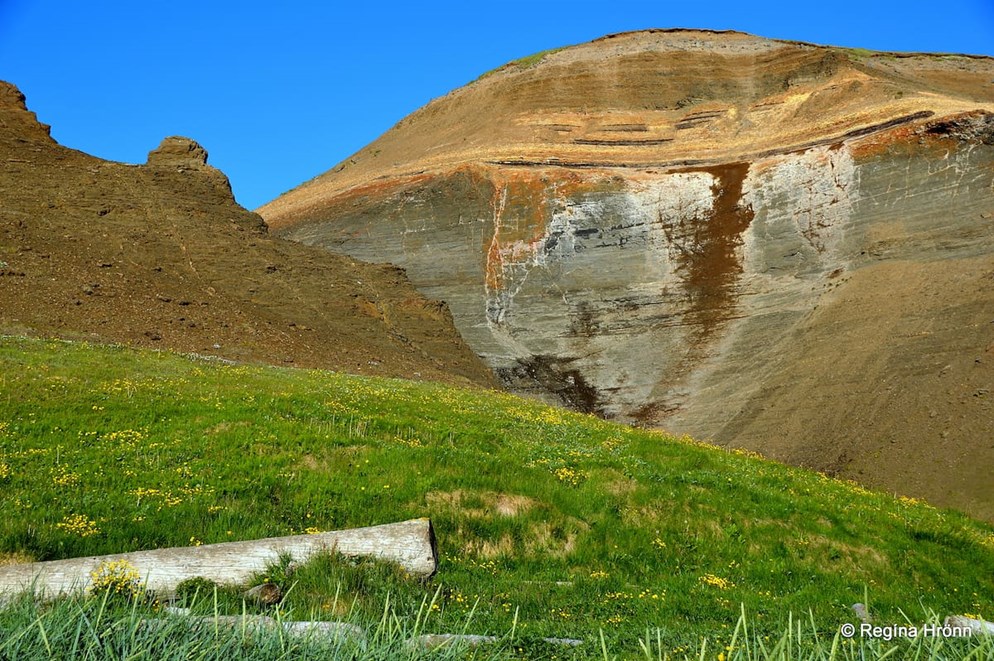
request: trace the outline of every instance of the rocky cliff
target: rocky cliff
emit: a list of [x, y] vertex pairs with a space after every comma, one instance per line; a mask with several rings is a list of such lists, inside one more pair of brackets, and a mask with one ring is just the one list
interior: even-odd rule
[[490, 385], [491, 373], [459, 338], [446, 307], [419, 294], [396, 267], [369, 264], [269, 236], [261, 217], [235, 204], [226, 175], [207, 164], [207, 152], [192, 139], [167, 137], [142, 166], [108, 162], [58, 145], [25, 104], [24, 96], [11, 84], [0, 82], [0, 333], [26, 333], [119, 342], [228, 357], [232, 359], [328, 368], [363, 373]]
[[463, 337], [511, 389], [610, 417], [684, 432], [994, 518], [994, 484], [987, 477], [994, 449], [994, 59], [971, 56], [875, 53], [769, 40], [742, 34], [676, 30], [624, 34], [514, 62], [422, 108], [348, 160], [258, 210], [282, 236], [354, 256], [401, 265], [424, 294], [447, 301]]

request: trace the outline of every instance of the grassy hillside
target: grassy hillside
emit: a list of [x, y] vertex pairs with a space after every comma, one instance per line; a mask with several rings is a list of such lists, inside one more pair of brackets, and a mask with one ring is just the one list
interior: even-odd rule
[[951, 511], [871, 492], [849, 483], [653, 431], [632, 429], [495, 392], [461, 390], [435, 384], [355, 377], [327, 372], [231, 365], [172, 354], [74, 343], [7, 338], [0, 339], [0, 508], [19, 515], [0, 517], [0, 561], [37, 560], [327, 530], [430, 516], [438, 532], [441, 563], [438, 575], [427, 585], [381, 570], [364, 579], [335, 571], [313, 572], [291, 595], [291, 606], [331, 618], [342, 616], [334, 592], [341, 585], [340, 604], [362, 595], [356, 606], [373, 616], [389, 593], [399, 612], [416, 612], [422, 599], [439, 591], [432, 629], [461, 632], [472, 610], [472, 632], [506, 634], [517, 610], [519, 634], [596, 639], [601, 628], [612, 647], [634, 649], [647, 629], [659, 627], [664, 652], [697, 648], [702, 637], [728, 641], [744, 606], [754, 631], [782, 632], [790, 613], [813, 617], [828, 636], [853, 618], [848, 606], [869, 596], [871, 610], [879, 622], [921, 621], [927, 611], [994, 616], [994, 529]]

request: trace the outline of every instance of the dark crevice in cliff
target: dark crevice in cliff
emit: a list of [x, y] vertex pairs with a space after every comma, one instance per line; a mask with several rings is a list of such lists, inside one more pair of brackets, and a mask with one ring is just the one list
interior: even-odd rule
[[931, 136], [948, 137], [969, 142], [979, 141], [986, 145], [994, 145], [994, 114], [979, 112], [948, 120], [935, 122], [928, 126], [925, 133]]
[[564, 406], [581, 412], [605, 416], [601, 394], [584, 377], [580, 371], [571, 365], [574, 359], [551, 355], [534, 355], [518, 360], [518, 365], [510, 368], [497, 368], [497, 376], [506, 385], [519, 385], [523, 382], [531, 382], [537, 384], [540, 390], [551, 393], [558, 397]]

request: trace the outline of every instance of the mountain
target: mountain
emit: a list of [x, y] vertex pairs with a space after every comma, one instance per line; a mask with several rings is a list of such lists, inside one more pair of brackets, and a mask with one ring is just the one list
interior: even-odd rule
[[772, 40], [734, 32], [652, 30], [615, 35], [512, 62], [426, 105], [351, 158], [257, 210], [277, 235], [362, 259], [398, 264], [425, 295], [447, 301], [461, 335], [511, 389], [607, 417], [684, 432], [994, 519], [994, 440], [994, 59], [980, 56], [884, 53]]
[[395, 266], [369, 264], [269, 236], [261, 218], [236, 204], [226, 176], [207, 164], [206, 150], [187, 138], [167, 137], [142, 166], [105, 161], [57, 144], [25, 104], [24, 96], [11, 83], [0, 84], [0, 332], [92, 339], [214, 355], [236, 360], [328, 368], [351, 372], [491, 385], [491, 373], [459, 338], [446, 307], [419, 294]]

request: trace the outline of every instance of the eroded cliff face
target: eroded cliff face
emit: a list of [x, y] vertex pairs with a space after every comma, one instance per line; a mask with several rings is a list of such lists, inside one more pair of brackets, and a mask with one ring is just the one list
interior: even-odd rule
[[[983, 475], [994, 459], [994, 119], [992, 61], [960, 58], [955, 71], [946, 60], [921, 57], [854, 60], [841, 51], [732, 35], [667, 32], [624, 36], [559, 52], [535, 69], [502, 71], [421, 110], [347, 164], [259, 210], [285, 236], [364, 259], [399, 263], [426, 295], [447, 301], [461, 334], [510, 389], [609, 417], [685, 432], [994, 518], [994, 487]], [[486, 145], [470, 123], [465, 137], [418, 151], [432, 120], [442, 123], [434, 136], [455, 136], [440, 116], [457, 117], [488, 85], [496, 90], [494, 103], [518, 105], [507, 123], [532, 127], [530, 134], [498, 125]], [[407, 157], [373, 176], [376, 151], [400, 160], [405, 134], [415, 131]]]

